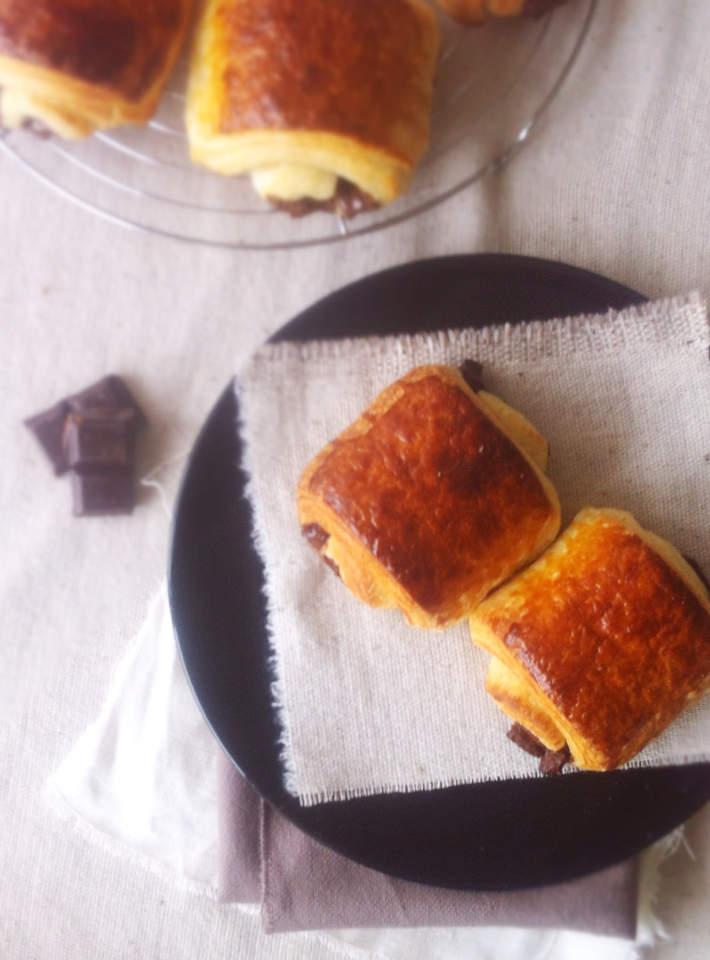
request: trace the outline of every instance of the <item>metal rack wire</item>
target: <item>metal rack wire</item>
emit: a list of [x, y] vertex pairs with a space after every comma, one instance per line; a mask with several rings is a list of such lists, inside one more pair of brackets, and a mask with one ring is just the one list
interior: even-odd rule
[[420, 167], [411, 191], [392, 206], [347, 221], [324, 213], [295, 221], [265, 204], [255, 195], [247, 178], [223, 178], [193, 166], [188, 157], [183, 121], [186, 63], [177, 68], [154, 119], [145, 127], [103, 131], [84, 141], [40, 140], [25, 130], [0, 132], [0, 150], [47, 186], [84, 209], [120, 226], [185, 241], [232, 249], [292, 249], [339, 242], [391, 227], [434, 207], [504, 166], [523, 146], [564, 85], [586, 41], [599, 0], [575, 0], [539, 21], [494, 24], [483, 30], [467, 30], [442, 19], [444, 43], [435, 96], [431, 150]]

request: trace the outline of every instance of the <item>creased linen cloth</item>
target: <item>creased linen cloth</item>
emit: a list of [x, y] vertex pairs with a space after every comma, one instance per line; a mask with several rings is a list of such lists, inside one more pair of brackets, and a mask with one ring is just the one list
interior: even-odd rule
[[[383, 902], [381, 886], [390, 884], [383, 876], [371, 888], [354, 864], [343, 867], [333, 855], [263, 808], [223, 755], [193, 699], [176, 647], [166, 590], [162, 587], [151, 604], [143, 624], [114, 672], [102, 710], [51, 778], [48, 792], [55, 810], [67, 816], [91, 841], [196, 893], [240, 901], [240, 909], [260, 918], [256, 902], [261, 900], [264, 926], [273, 931], [326, 923]], [[336, 956], [356, 960], [489, 960], [571, 960], [632, 960], [638, 947], [666, 934], [652, 910], [658, 894], [661, 860], [676, 850], [682, 838], [678, 830], [648, 850], [641, 859], [636, 943], [623, 938], [632, 928], [635, 911], [630, 882], [635, 867], [629, 864], [605, 872], [609, 885], [606, 893], [599, 877], [577, 883], [590, 894], [588, 908], [574, 907], [575, 894], [556, 888], [534, 892], [532, 901], [516, 903], [517, 895], [471, 897], [467, 923], [497, 923], [501, 926], [403, 929], [344, 929], [298, 934], [327, 944]], [[551, 925], [568, 923], [609, 937], [556, 929], [515, 929], [511, 924], [529, 921], [537, 902], [540, 922]], [[342, 895], [337, 902], [318, 903], [335, 870]], [[257, 824], [266, 812], [270, 858], [263, 862]], [[342, 892], [345, 882], [356, 882], [352, 902]], [[461, 914], [449, 911], [451, 923]], [[401, 908], [411, 912], [411, 901]]]
[[[461, 364], [467, 357], [484, 363], [486, 388], [526, 414], [551, 443], [550, 474], [559, 491], [565, 522], [584, 506], [610, 506], [630, 510], [643, 525], [664, 536], [710, 571], [710, 338], [705, 305], [696, 294], [599, 315], [415, 336], [265, 345], [237, 377], [241, 432], [258, 548], [264, 562], [270, 639], [276, 673], [274, 696], [283, 729], [282, 754], [286, 786], [304, 805], [373, 793], [445, 787], [452, 784], [537, 775], [535, 762], [504, 737], [509, 723], [484, 692], [487, 655], [472, 645], [465, 624], [443, 632], [421, 631], [408, 626], [398, 611], [373, 610], [356, 600], [305, 545], [296, 519], [295, 492], [301, 470], [325, 443], [356, 418], [381, 389], [416, 365], [430, 363]], [[632, 766], [679, 764], [710, 759], [710, 704], [706, 698], [687, 711], [633, 761]]]
[[311, 839], [263, 801], [224, 754], [220, 759], [220, 890], [223, 900], [261, 903], [263, 925], [268, 932], [337, 928], [497, 926], [576, 930], [636, 939], [638, 861], [632, 860], [569, 883], [520, 891], [482, 893], [446, 890], [398, 880], [348, 860]]

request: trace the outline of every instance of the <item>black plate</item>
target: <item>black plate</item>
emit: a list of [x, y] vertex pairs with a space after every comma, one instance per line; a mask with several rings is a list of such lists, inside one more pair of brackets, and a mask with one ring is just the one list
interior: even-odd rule
[[[261, 794], [304, 831], [342, 854], [381, 871], [410, 880], [459, 889], [511, 889], [557, 882], [600, 869], [634, 854], [688, 818], [710, 798], [710, 764], [599, 774], [579, 773], [552, 780], [515, 780], [431, 791], [380, 796], [303, 808], [283, 790], [278, 755], [278, 731], [270, 699], [261, 565], [251, 545], [251, 514], [243, 490], [233, 391], [228, 387], [212, 412], [195, 446], [178, 501], [169, 578], [172, 610], [186, 669], [209, 724], [231, 757]], [[496, 323], [621, 308], [644, 299], [640, 294], [599, 276], [566, 265], [512, 256], [459, 256], [411, 264], [367, 278], [324, 299], [284, 327], [274, 339], [293, 340], [396, 333]]]

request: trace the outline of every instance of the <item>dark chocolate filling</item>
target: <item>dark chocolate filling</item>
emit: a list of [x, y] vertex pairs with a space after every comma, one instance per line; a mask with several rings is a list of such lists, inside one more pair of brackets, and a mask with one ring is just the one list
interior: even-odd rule
[[550, 776], [556, 776], [562, 773], [563, 769], [571, 760], [571, 755], [568, 747], [566, 745], [558, 751], [547, 750], [540, 760], [539, 766], [539, 770], [543, 775]]
[[470, 359], [466, 359], [460, 368], [460, 373], [471, 389], [475, 392], [479, 392], [484, 389], [484, 367], [480, 362]]
[[313, 548], [317, 551], [327, 566], [341, 579], [339, 566], [329, 557], [324, 555], [322, 551], [329, 539], [330, 535], [318, 524], [313, 523], [302, 526], [302, 534]]
[[44, 140], [51, 139], [54, 135], [53, 131], [40, 120], [32, 118], [26, 118], [22, 124], [22, 129], [28, 131], [38, 138]]
[[523, 750], [536, 758], [540, 758], [547, 752], [547, 748], [532, 733], [519, 723], [515, 723], [507, 732], [507, 737], [514, 743]]
[[[41, 139], [50, 139], [54, 134], [41, 120], [34, 118], [26, 118], [21, 125], [22, 129], [30, 132]], [[3, 88], [0, 86], [0, 131], [11, 132], [13, 128], [6, 127], [3, 117], [2, 110], [2, 98]]]
[[316, 212], [332, 212], [345, 219], [350, 219], [361, 213], [378, 209], [380, 204], [372, 197], [350, 182], [339, 178], [334, 196], [330, 199], [321, 201], [308, 198], [291, 201], [287, 201], [272, 197], [267, 198], [269, 202], [274, 208], [287, 213], [294, 218], [300, 218]]
[[321, 557], [324, 562], [335, 574], [339, 579], [342, 579], [338, 565], [329, 557], [321, 553]]
[[318, 552], [320, 552], [329, 539], [329, 534], [319, 525], [314, 523], [302, 526], [302, 534], [313, 548]]
[[550, 776], [559, 775], [572, 758], [569, 749], [566, 745], [560, 750], [553, 751], [545, 747], [543, 743], [521, 724], [515, 722], [506, 735], [510, 740], [526, 752], [540, 759], [539, 771], [545, 775]]

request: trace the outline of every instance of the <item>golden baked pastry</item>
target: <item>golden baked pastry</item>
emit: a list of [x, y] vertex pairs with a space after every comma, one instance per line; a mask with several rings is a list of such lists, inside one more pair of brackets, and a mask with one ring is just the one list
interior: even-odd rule
[[79, 138], [99, 129], [125, 124], [146, 122], [152, 115], [165, 82], [182, 46], [193, 0], [15, 0], [0, 0], [0, 125], [11, 128], [26, 125], [40, 127], [65, 138]]
[[559, 500], [551, 483], [544, 473], [548, 446], [524, 417], [484, 391], [474, 392], [457, 369], [442, 366], [424, 366], [415, 369], [383, 391], [360, 418], [323, 449], [305, 469], [298, 487], [298, 513], [304, 535], [356, 596], [371, 606], [399, 608], [411, 624], [420, 627], [442, 627], [464, 618], [496, 586], [543, 551], [557, 535], [560, 524]]
[[433, 81], [439, 46], [438, 26], [431, 6], [421, 0], [208, 0], [197, 32], [188, 90], [187, 125], [192, 160], [224, 175], [251, 174], [257, 193], [297, 216], [318, 209], [334, 210], [345, 216], [392, 201], [407, 188], [414, 169], [428, 145]]
[[486, 600], [470, 617], [472, 639], [493, 655], [486, 687], [504, 712], [528, 730], [548, 749], [556, 751], [567, 746], [576, 765], [587, 770], [610, 770], [624, 764], [670, 724], [683, 708], [710, 688], [710, 594], [692, 567], [671, 544], [641, 528], [631, 515], [622, 511], [590, 508], [582, 511], [560, 538], [540, 559]]
[[522, 16], [540, 16], [562, 4], [566, 0], [437, 0], [440, 7], [447, 13], [460, 22], [471, 24], [481, 24], [493, 17], [502, 18], [510, 18]]

